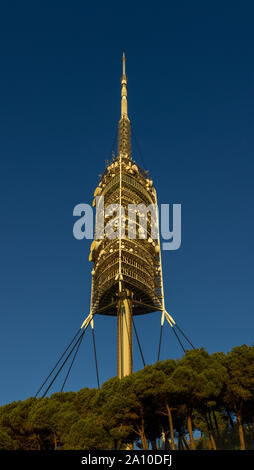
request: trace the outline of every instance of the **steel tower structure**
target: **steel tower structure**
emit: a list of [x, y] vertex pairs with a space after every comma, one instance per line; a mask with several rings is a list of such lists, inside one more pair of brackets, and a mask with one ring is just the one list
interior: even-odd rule
[[[159, 229], [158, 207], [156, 191], [147, 171], [143, 170], [132, 158], [131, 145], [131, 126], [127, 110], [127, 80], [125, 68], [125, 57], [123, 53], [123, 70], [121, 80], [121, 115], [118, 126], [118, 147], [117, 154], [107, 166], [95, 190], [93, 205], [96, 209], [95, 237], [91, 245], [89, 259], [93, 264], [91, 289], [90, 312], [58, 361], [35, 395], [37, 396], [52, 376], [53, 372], [57, 370], [43, 395], [46, 396], [59, 374], [71, 356], [73, 357], [61, 389], [63, 390], [85, 333], [90, 324], [92, 329], [98, 388], [99, 381], [94, 332], [94, 315], [111, 315], [117, 317], [117, 376], [121, 378], [131, 373], [133, 369], [133, 325], [137, 335], [133, 317], [161, 310], [161, 327], [158, 356], [159, 361], [163, 325], [166, 318], [184, 352], [184, 347], [176, 331], [176, 327], [192, 347], [195, 348], [165, 308]], [[140, 347], [144, 365], [144, 358]]]
[[[93, 262], [91, 304], [90, 315], [100, 314], [117, 316], [117, 374], [119, 378], [131, 373], [133, 365], [132, 330], [132, 316], [145, 314], [159, 310], [164, 311], [164, 300], [160, 244], [159, 236], [155, 239], [152, 232], [158, 233], [159, 222], [158, 217], [156, 191], [147, 171], [143, 170], [132, 158], [131, 147], [131, 126], [127, 110], [127, 80], [125, 68], [125, 54], [123, 54], [123, 71], [121, 81], [121, 115], [118, 127], [118, 148], [117, 155], [107, 167], [102, 176], [94, 193], [93, 206], [99, 206], [103, 196], [103, 213], [105, 222], [108, 226], [107, 234], [98, 229], [98, 219], [96, 218], [95, 240], [92, 242], [89, 260]], [[137, 211], [137, 206], [143, 210]], [[147, 210], [149, 206], [154, 208]]]

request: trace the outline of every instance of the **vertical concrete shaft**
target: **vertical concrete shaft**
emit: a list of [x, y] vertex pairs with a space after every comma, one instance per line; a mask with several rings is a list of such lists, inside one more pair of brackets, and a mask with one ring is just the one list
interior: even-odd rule
[[127, 291], [121, 297], [118, 302], [117, 311], [117, 376], [121, 378], [132, 373], [133, 363], [133, 351], [132, 340], [133, 336], [132, 329], [132, 300], [129, 292]]

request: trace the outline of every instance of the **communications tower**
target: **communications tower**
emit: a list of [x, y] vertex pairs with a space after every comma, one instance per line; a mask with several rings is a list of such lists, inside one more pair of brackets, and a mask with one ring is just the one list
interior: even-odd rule
[[91, 245], [89, 259], [93, 264], [91, 290], [90, 312], [72, 340], [38, 391], [36, 397], [59, 365], [59, 368], [42, 397], [46, 395], [64, 366], [72, 354], [74, 355], [61, 389], [63, 390], [86, 330], [91, 324], [93, 339], [98, 387], [99, 381], [94, 332], [94, 315], [110, 315], [117, 317], [117, 376], [121, 378], [131, 373], [133, 369], [133, 326], [137, 335], [133, 317], [161, 310], [161, 327], [158, 356], [159, 361], [163, 325], [166, 318], [185, 353], [184, 347], [176, 331], [176, 327], [192, 347], [194, 347], [165, 308], [159, 230], [158, 208], [156, 191], [148, 172], [142, 169], [132, 158], [131, 145], [131, 126], [127, 108], [127, 78], [125, 68], [125, 54], [123, 54], [123, 67], [121, 81], [121, 115], [118, 125], [118, 147], [117, 154], [107, 166], [95, 190], [93, 204], [96, 209], [95, 237]]
[[[147, 171], [143, 170], [132, 158], [131, 145], [131, 125], [127, 110], [127, 78], [125, 68], [125, 54], [123, 54], [123, 69], [121, 81], [121, 115], [118, 127], [118, 146], [117, 155], [106, 168], [95, 191], [93, 205], [104, 219], [106, 225], [98, 230], [98, 216], [96, 220], [95, 238], [92, 243], [89, 260], [93, 262], [92, 278], [91, 311], [92, 317], [96, 314], [112, 315], [117, 317], [117, 374], [119, 378], [131, 373], [133, 366], [133, 349], [132, 345], [133, 329], [132, 316], [141, 315], [160, 310], [164, 312], [164, 300], [159, 229], [156, 191]], [[98, 207], [103, 201], [103, 208]], [[107, 233], [104, 232], [107, 224]]]

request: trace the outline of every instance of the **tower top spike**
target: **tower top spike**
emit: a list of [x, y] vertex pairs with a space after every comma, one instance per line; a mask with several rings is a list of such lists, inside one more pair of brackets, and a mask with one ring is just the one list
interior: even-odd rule
[[125, 116], [128, 117], [127, 110], [127, 80], [125, 68], [125, 53], [123, 52], [122, 62], [123, 66], [123, 72], [121, 80], [121, 118]]
[[125, 52], [123, 52], [122, 60], [123, 66], [123, 75], [125, 75]]

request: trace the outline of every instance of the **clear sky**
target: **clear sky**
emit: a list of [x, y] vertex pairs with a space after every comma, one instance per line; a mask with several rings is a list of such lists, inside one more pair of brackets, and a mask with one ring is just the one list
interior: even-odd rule
[[[209, 352], [226, 351], [244, 343], [251, 345], [253, 341], [253, 168], [254, 51], [253, 2], [240, 1], [122, 2], [47, 1], [2, 2], [0, 14], [0, 170], [1, 214], [0, 249], [1, 378], [0, 404], [27, 398], [34, 394], [89, 312], [92, 265], [88, 261], [90, 241], [73, 238], [73, 207], [79, 203], [91, 203], [98, 178], [111, 154], [120, 115], [120, 84], [122, 51], [126, 53], [127, 62], [129, 115], [143, 158], [133, 142], [133, 158], [148, 169], [157, 189], [159, 203], [182, 203], [182, 247], [176, 252], [163, 252], [164, 285], [167, 309], [196, 346], [206, 348]], [[95, 319], [95, 328], [100, 380], [105, 381], [116, 374], [116, 320], [101, 316]], [[85, 386], [97, 387], [91, 335], [88, 329], [65, 390], [77, 390]], [[157, 356], [160, 328], [160, 313], [155, 313], [135, 319], [146, 362], [153, 363]], [[165, 324], [160, 358], [181, 357], [182, 352], [169, 326]], [[135, 343], [135, 371], [143, 366]], [[64, 378], [64, 373], [51, 391], [58, 391]]]

